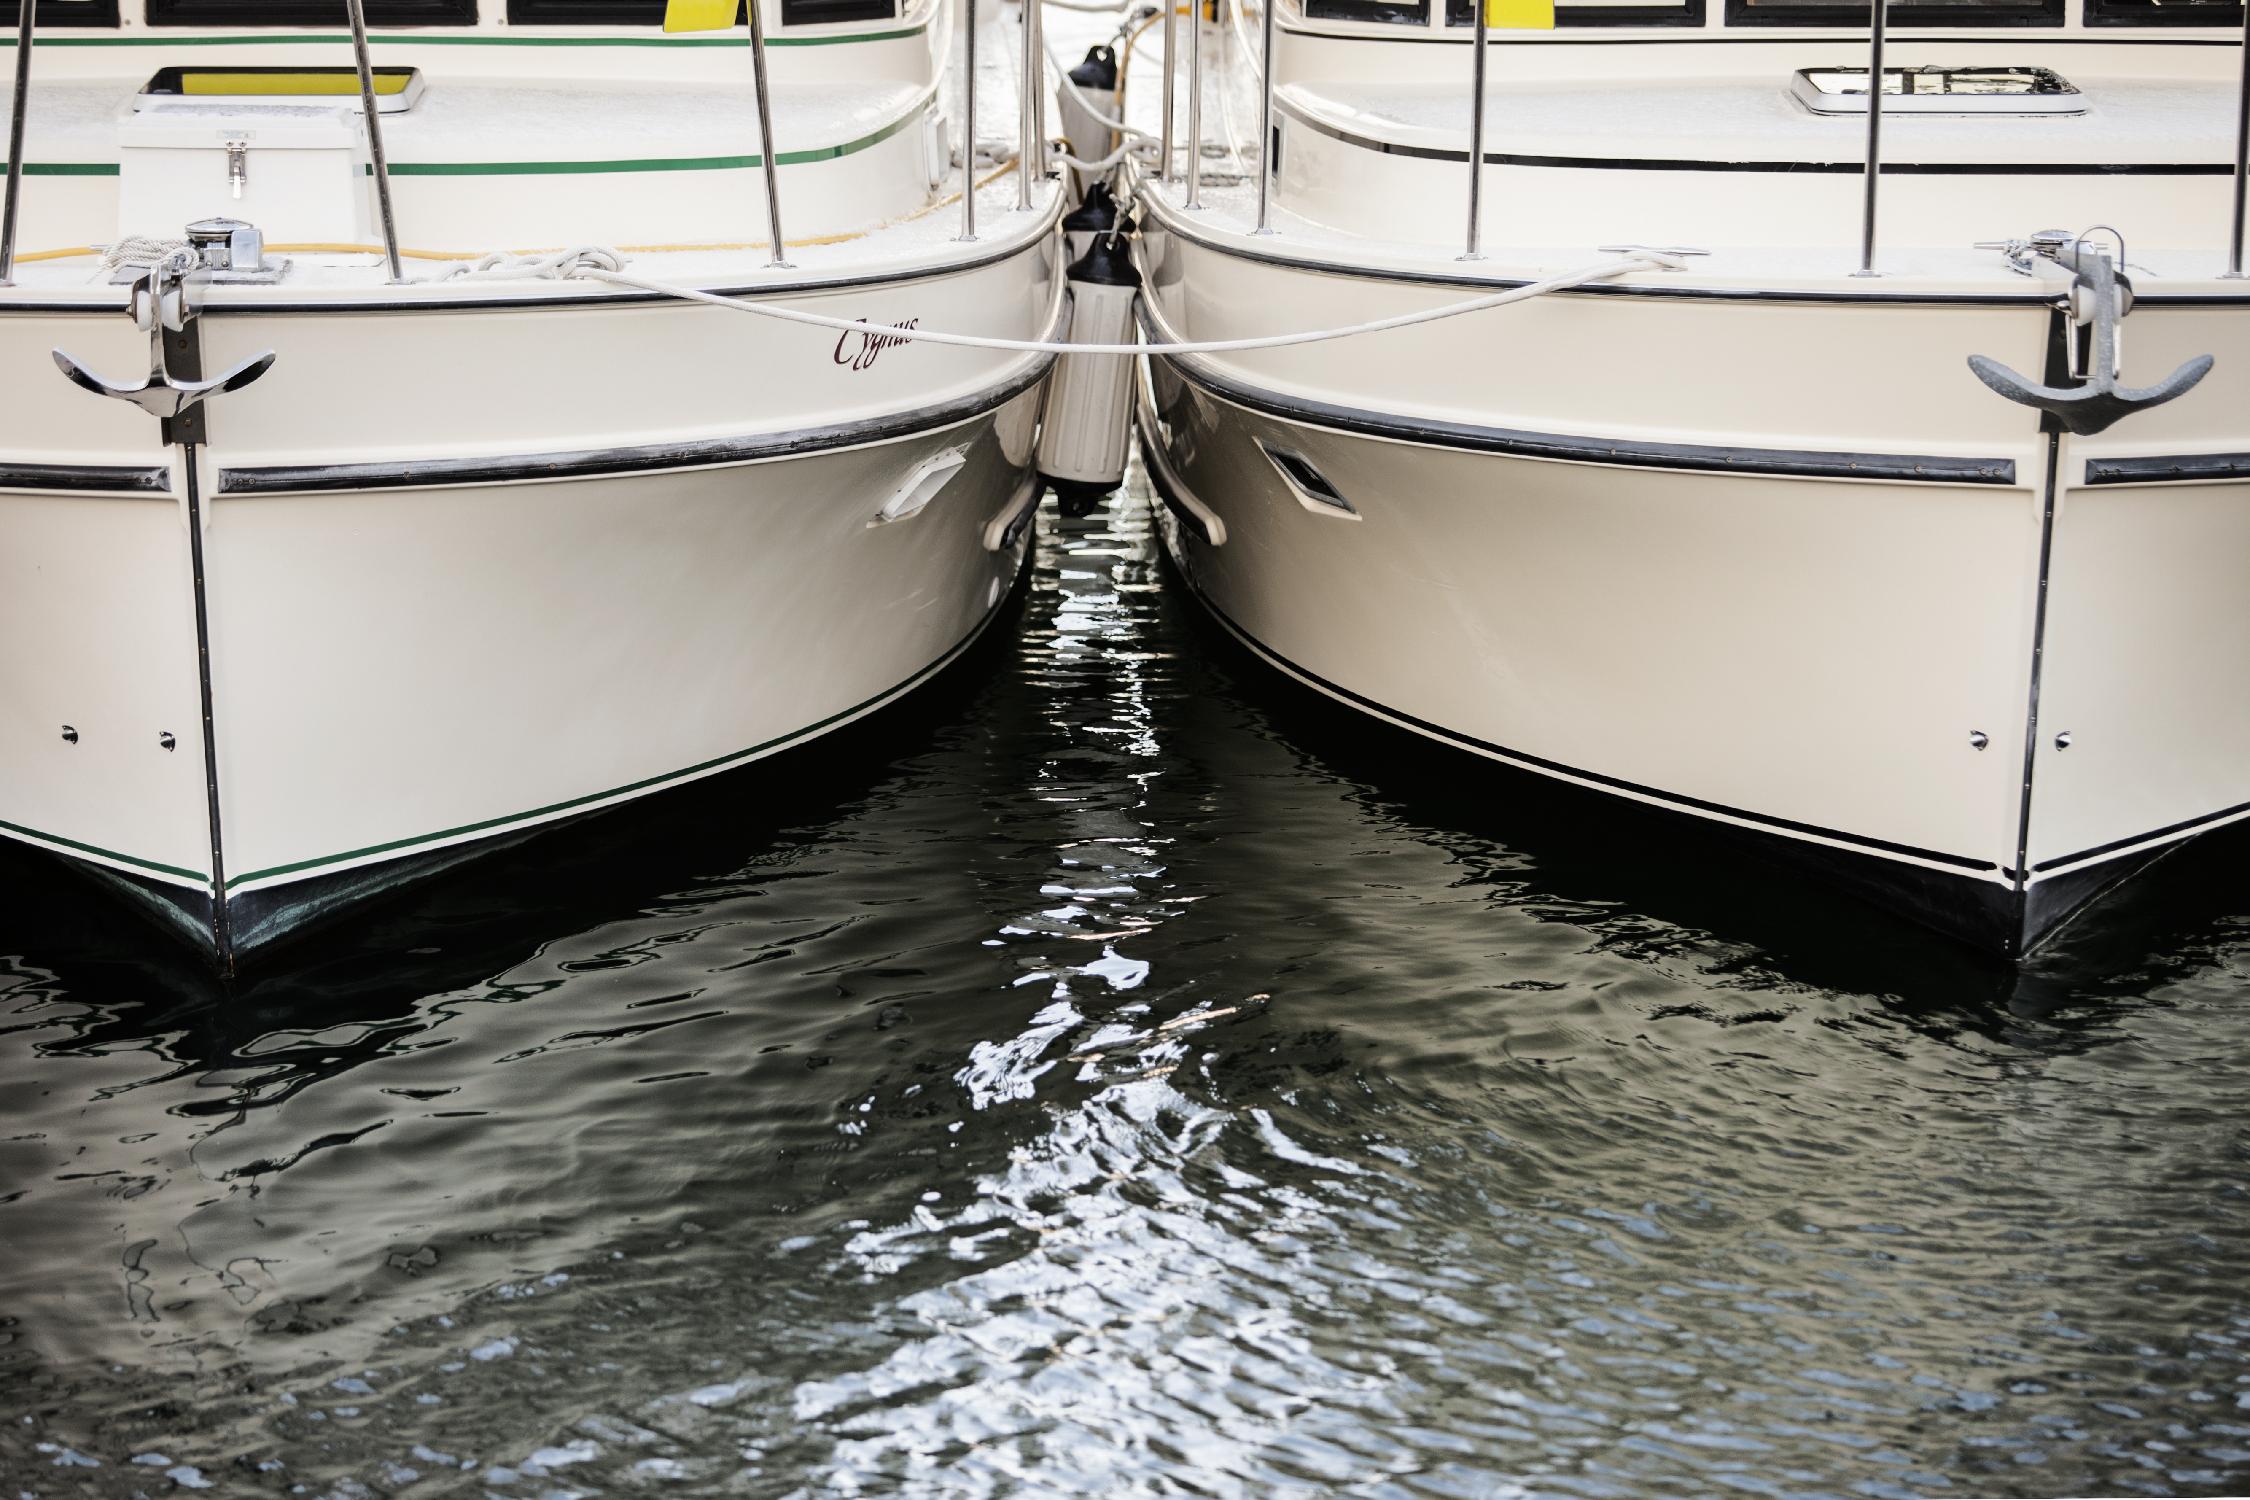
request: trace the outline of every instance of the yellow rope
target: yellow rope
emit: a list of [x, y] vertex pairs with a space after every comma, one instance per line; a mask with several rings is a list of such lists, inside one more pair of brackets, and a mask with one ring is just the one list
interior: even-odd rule
[[[768, 250], [770, 241], [750, 242], [692, 242], [619, 245], [623, 252], [639, 254]], [[299, 242], [270, 244], [264, 248], [276, 254], [384, 254], [383, 246], [344, 242]], [[15, 258], [21, 263], [101, 256], [105, 250], [98, 246], [76, 246], [20, 254]], [[872, 229], [785, 240], [784, 249], [829, 246], [859, 240], [878, 231]], [[449, 251], [401, 248], [401, 258], [430, 261], [474, 261], [489, 252]], [[959, 190], [891, 223], [911, 222], [958, 203], [963, 194]], [[1018, 162], [1011, 159], [974, 184], [980, 190], [1016, 170]], [[569, 247], [553, 246], [512, 250], [511, 254], [547, 254]]]

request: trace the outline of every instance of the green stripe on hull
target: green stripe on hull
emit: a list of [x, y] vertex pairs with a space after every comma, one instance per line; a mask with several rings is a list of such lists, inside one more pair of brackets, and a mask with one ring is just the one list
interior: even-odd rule
[[185, 878], [208, 890], [212, 882], [208, 874], [138, 858], [76, 840], [0, 820], [0, 829], [17, 835], [92, 855], [149, 872]]

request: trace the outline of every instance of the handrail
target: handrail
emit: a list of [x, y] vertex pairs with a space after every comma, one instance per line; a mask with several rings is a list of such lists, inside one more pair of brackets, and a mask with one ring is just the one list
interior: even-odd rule
[[2229, 261], [2226, 279], [2244, 279], [2245, 217], [2250, 208], [2250, 4], [2245, 4], [2244, 29], [2238, 102], [2238, 114]]
[[1178, 6], [1174, 0], [1159, 0], [1164, 5], [1163, 28], [1164, 81], [1162, 90], [1160, 138], [1161, 150], [1159, 180], [1169, 185], [1174, 175], [1173, 151], [1175, 131], [1175, 100], [1177, 76], [1176, 25]]
[[1481, 189], [1485, 131], [1488, 54], [1488, 0], [1472, 0], [1475, 11], [1473, 43], [1472, 87], [1466, 244], [1461, 260], [1481, 260]]
[[962, 0], [964, 19], [964, 124], [961, 143], [962, 187], [962, 229], [957, 239], [963, 243], [977, 240], [975, 214], [975, 174], [977, 73], [976, 58], [977, 25], [976, 0]]
[[760, 0], [746, 0], [760, 136], [760, 153], [764, 191], [768, 213], [771, 268], [790, 268], [784, 253], [786, 239], [781, 218], [778, 190], [778, 165], [766, 57], [766, 44]]
[[1860, 266], [1854, 276], [1873, 277], [1879, 274], [1874, 268], [1877, 206], [1880, 169], [1880, 136], [1883, 102], [1883, 59], [1887, 18], [1887, 0], [1870, 0], [1871, 13], [1867, 143], [1860, 245]]
[[1270, 199], [1277, 168], [1272, 152], [1273, 136], [1272, 120], [1275, 83], [1273, 62], [1276, 0], [1261, 0], [1261, 79], [1258, 150], [1259, 170], [1258, 207], [1255, 234], [1270, 235]]
[[0, 285], [13, 284], [19, 200], [25, 143], [30, 66], [36, 23], [36, 0], [19, 0], [19, 16], [4, 201], [0, 201]]
[[1202, 130], [1202, 30], [1203, 8], [1208, 0], [1190, 0], [1189, 53], [1187, 152], [1187, 189], [1183, 207], [1192, 210], [1201, 209], [1200, 194]]
[[1028, 210], [1031, 206], [1032, 155], [1036, 134], [1033, 100], [1035, 91], [1043, 84], [1038, 58], [1033, 49], [1033, 14], [1040, 0], [1021, 0], [1022, 6], [1020, 18], [1022, 49], [1019, 72], [1018, 129], [1019, 135], [1017, 185], [1017, 210]]
[[371, 157], [390, 283], [399, 285], [405, 281], [398, 245], [398, 238], [380, 121], [380, 110], [374, 85], [366, 26], [364, 0], [347, 0], [346, 6]]

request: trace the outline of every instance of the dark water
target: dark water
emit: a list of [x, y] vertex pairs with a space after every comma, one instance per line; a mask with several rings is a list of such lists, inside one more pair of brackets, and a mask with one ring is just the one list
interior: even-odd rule
[[1341, 723], [1214, 641], [1157, 568], [1145, 508], [1048, 529], [1020, 620], [919, 707], [788, 765], [790, 790], [755, 772], [534, 842], [340, 932], [281, 972], [221, 997], [45, 863], [9, 855], [0, 983], [0, 1467], [6, 1493], [959, 1495], [2209, 1495], [2250, 1489], [2250, 885], [2224, 851], [2178, 865], [2027, 977], [1998, 971], [1715, 848]]

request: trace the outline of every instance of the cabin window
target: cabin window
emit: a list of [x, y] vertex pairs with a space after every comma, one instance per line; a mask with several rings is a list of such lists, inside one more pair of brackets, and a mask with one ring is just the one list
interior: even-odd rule
[[[1589, 3], [1561, 3], [1556, 6], [1557, 29], [1608, 26], [1700, 26], [1704, 18], [1704, 0], [1658, 0], [1658, 4], [1642, 0], [1593, 0]], [[1449, 26], [1472, 27], [1475, 19], [1474, 0], [1447, 0], [1447, 19]]]
[[[1973, 27], [2060, 26], [2064, 20], [2063, 0], [1893, 0], [1888, 9], [1889, 24], [1898, 27]], [[1736, 25], [1800, 26], [1833, 26], [1866, 30], [1870, 21], [1870, 0], [1727, 0], [1726, 22]]]
[[[150, 26], [236, 26], [349, 27], [348, 12], [341, 0], [147, 0], [146, 20]], [[413, 27], [474, 24], [477, 18], [476, 0], [366, 0], [367, 20], [372, 27]], [[42, 1], [37, 15], [41, 24], [47, 24], [49, 6]]]
[[1430, 17], [1430, 0], [1303, 0], [1306, 19], [1403, 25], [1428, 25]]
[[[117, 27], [121, 21], [117, 0], [42, 0], [37, 9], [36, 21], [38, 28], [56, 27]], [[15, 9], [0, 2], [0, 25], [15, 13]]]
[[[2240, 27], [2243, 23], [2243, 6], [2233, 0], [2087, 0], [2086, 25], [2094, 26]], [[43, 5], [39, 14], [44, 21], [46, 11]]]
[[[661, 27], [666, 7], [663, 0], [509, 0], [508, 17], [512, 24]], [[897, 15], [897, 0], [781, 0], [781, 23], [787, 26], [890, 19]], [[747, 14], [739, 6], [734, 25], [747, 26]]]

